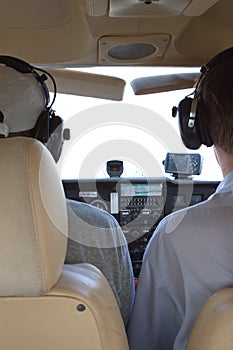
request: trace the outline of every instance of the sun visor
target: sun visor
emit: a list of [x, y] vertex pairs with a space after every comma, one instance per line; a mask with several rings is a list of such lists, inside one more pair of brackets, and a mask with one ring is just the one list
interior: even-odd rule
[[[55, 79], [57, 85], [57, 89], [59, 93], [63, 93], [97, 98], [104, 99], [120, 101], [123, 99], [125, 84], [126, 84], [124, 80], [116, 77], [90, 73], [82, 72], [70, 69], [47, 69], [47, 71], [51, 73]], [[52, 92], [52, 86], [50, 87], [48, 81], [48, 85]]]
[[174, 74], [157, 76], [153, 76], [143, 77], [135, 79], [131, 82], [131, 85], [135, 94], [136, 95], [140, 95], [164, 92], [177, 90], [191, 88], [193, 87], [198, 76], [198, 73], [184, 73], [182, 74]]

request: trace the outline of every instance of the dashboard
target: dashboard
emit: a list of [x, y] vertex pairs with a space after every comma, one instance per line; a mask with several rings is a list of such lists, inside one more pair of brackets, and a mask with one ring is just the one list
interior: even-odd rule
[[216, 190], [219, 182], [197, 181], [193, 181], [189, 179], [151, 178], [121, 178], [117, 178], [95, 179], [63, 180], [64, 191], [67, 198], [87, 203], [97, 207], [110, 213], [116, 218], [127, 240], [135, 277], [138, 278], [140, 271], [144, 252], [149, 241], [155, 229], [161, 220], [167, 215], [177, 210], [196, 204], [205, 200]]

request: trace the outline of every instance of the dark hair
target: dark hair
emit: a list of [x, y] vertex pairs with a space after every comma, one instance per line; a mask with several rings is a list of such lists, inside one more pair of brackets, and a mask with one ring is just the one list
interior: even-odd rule
[[202, 108], [202, 112], [201, 114], [208, 127], [213, 143], [217, 145], [229, 154], [233, 154], [233, 59], [228, 60], [220, 64], [206, 72], [201, 79], [198, 85], [197, 95], [199, 96], [200, 104]]

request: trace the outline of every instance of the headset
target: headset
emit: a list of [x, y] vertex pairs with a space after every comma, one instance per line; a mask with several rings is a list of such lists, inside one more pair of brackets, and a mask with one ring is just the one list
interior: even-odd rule
[[[180, 134], [183, 142], [186, 147], [190, 149], [198, 149], [202, 144], [208, 147], [214, 145], [208, 130], [208, 126], [205, 122], [203, 117], [204, 113], [204, 107], [201, 102], [200, 98], [196, 94], [199, 84], [204, 75], [210, 71], [218, 65], [228, 59], [233, 58], [233, 46], [219, 53], [206, 64], [202, 66], [200, 71], [201, 75], [196, 85], [195, 91], [191, 94], [187, 96], [179, 102], [178, 108], [174, 107], [173, 112], [174, 117], [178, 111], [179, 126]], [[194, 98], [189, 97], [190, 95], [194, 95]]]
[[[29, 73], [33, 75], [37, 81], [43, 93], [45, 101], [45, 108], [42, 112], [38, 117], [37, 121], [34, 128], [34, 137], [40, 141], [44, 144], [47, 143], [51, 135], [52, 134], [61, 127], [63, 130], [63, 120], [60, 116], [56, 116], [52, 106], [55, 102], [57, 90], [55, 81], [51, 74], [44, 70], [40, 68], [35, 67], [24, 61], [18, 58], [12, 57], [10, 56], [0, 55], [0, 64], [3, 64], [18, 71], [19, 72], [27, 74]], [[50, 104], [50, 97], [48, 89], [45, 82], [49, 77], [53, 83], [54, 94], [52, 102]], [[42, 73], [41, 76], [37, 71]]]

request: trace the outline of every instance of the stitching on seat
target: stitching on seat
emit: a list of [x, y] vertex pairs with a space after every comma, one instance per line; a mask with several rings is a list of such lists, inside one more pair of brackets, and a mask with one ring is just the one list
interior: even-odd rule
[[[31, 171], [32, 171], [32, 167], [31, 165], [33, 160], [32, 153], [33, 144], [36, 140], [29, 139], [25, 141], [25, 159], [27, 176], [29, 193], [30, 200], [31, 204], [34, 230], [36, 246], [38, 253], [39, 258], [37, 271], [38, 269], [38, 278], [39, 276], [42, 282], [42, 283], [41, 287], [38, 282], [38, 287], [41, 288], [41, 293], [44, 293], [46, 289], [47, 290], [48, 290], [48, 286], [46, 276], [46, 268], [43, 261], [43, 257], [40, 237], [38, 233], [39, 232], [38, 223], [38, 219], [36, 213], [36, 209], [35, 202], [32, 185], [31, 179], [33, 178]], [[40, 265], [40, 270], [39, 268]]]

